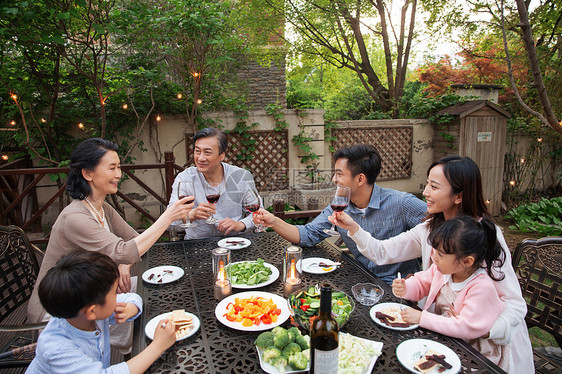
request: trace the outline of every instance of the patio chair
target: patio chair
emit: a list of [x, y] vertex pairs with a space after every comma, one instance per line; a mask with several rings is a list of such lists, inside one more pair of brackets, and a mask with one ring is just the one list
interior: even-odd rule
[[0, 368], [24, 367], [29, 365], [35, 354], [35, 343], [37, 336], [37, 331], [45, 327], [46, 323], [26, 324], [27, 305], [37, 278], [39, 270], [39, 262], [36, 256], [43, 254], [38, 248], [32, 245], [23, 231], [18, 226], [0, 226]]
[[[528, 311], [525, 319], [529, 328], [535, 326], [551, 334], [555, 339], [560, 347], [562, 343], [561, 323], [562, 319], [562, 237], [549, 237], [536, 240], [527, 239], [518, 244], [512, 258], [512, 264], [518, 277], [522, 289], [522, 293], [527, 303]], [[550, 357], [534, 349], [536, 372], [562, 372], [562, 363], [554, 357]]]

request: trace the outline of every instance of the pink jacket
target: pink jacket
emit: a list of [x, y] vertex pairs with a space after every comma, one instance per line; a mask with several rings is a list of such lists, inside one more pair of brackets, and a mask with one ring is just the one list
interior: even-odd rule
[[405, 281], [406, 291], [404, 298], [411, 300], [418, 301], [427, 296], [427, 300], [422, 312], [420, 323], [421, 327], [446, 335], [467, 340], [480, 337], [489, 332], [494, 323], [505, 307], [498, 295], [492, 279], [485, 273], [478, 274], [466, 284], [456, 297], [454, 307], [457, 317], [450, 317], [434, 314], [427, 310], [434, 302], [441, 288], [445, 282], [443, 275], [433, 263], [428, 270], [419, 272]]

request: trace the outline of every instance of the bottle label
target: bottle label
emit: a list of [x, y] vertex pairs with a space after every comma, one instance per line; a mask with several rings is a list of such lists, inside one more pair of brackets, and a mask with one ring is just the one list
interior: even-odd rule
[[314, 349], [314, 363], [315, 373], [330, 374], [337, 374], [338, 370], [338, 363], [339, 347], [329, 351]]

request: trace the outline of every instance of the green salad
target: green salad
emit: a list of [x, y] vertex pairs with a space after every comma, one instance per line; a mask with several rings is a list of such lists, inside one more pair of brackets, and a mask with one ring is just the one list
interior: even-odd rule
[[[310, 321], [316, 316], [318, 315], [320, 306], [320, 293], [318, 287], [310, 287], [305, 291], [301, 291], [297, 293], [290, 295], [289, 299], [289, 303], [294, 313], [294, 318], [304, 327], [308, 329]], [[348, 320], [350, 315], [354, 308], [354, 306], [347, 295], [342, 292], [332, 292], [332, 314], [341, 328]]]
[[231, 282], [235, 285], [256, 285], [267, 281], [272, 273], [272, 270], [268, 267], [264, 265], [264, 259], [259, 258], [255, 261], [249, 261], [234, 263], [230, 264]]

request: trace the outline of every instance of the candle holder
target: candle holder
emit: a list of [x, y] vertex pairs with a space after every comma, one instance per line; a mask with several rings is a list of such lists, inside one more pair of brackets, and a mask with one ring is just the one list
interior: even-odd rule
[[230, 250], [225, 248], [215, 248], [212, 252], [213, 281], [215, 299], [219, 301], [230, 295], [232, 291], [230, 279]]
[[302, 248], [295, 246], [290, 246], [284, 250], [283, 277], [285, 289], [284, 291], [285, 295], [287, 295], [297, 290], [301, 286], [302, 278]]

